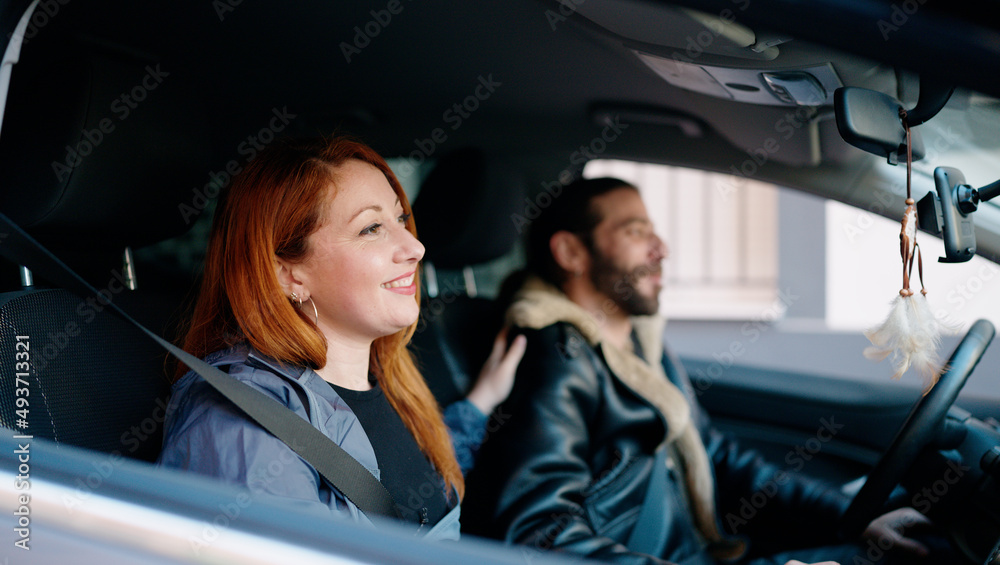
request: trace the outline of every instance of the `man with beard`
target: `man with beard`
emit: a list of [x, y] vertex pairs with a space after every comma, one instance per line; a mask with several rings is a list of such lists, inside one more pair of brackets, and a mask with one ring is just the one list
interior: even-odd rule
[[[657, 318], [662, 267], [669, 250], [655, 232], [637, 189], [621, 180], [605, 178], [578, 181], [569, 185], [533, 223], [529, 237], [527, 270], [504, 285], [513, 295], [506, 319], [529, 340], [511, 395], [496, 413], [497, 427], [484, 442], [469, 482], [467, 506], [475, 509], [466, 529], [522, 545], [529, 560], [533, 552], [556, 549], [616, 563], [664, 563], [707, 564], [723, 561], [794, 563], [835, 558], [851, 564], [856, 554], [868, 560], [866, 544], [843, 545], [763, 557], [781, 550], [837, 544], [837, 523], [848, 501], [836, 488], [770, 465], [713, 428], [695, 398], [684, 370], [664, 349], [662, 338], [663, 321]], [[901, 509], [874, 520], [865, 535], [880, 545], [921, 555], [925, 546], [900, 534], [904, 527], [928, 522], [912, 509]]]

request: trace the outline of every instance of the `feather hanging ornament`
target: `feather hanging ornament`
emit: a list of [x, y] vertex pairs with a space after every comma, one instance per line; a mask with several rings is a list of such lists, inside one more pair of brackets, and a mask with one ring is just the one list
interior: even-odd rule
[[[926, 297], [927, 291], [924, 287], [920, 249], [916, 242], [917, 222], [916, 206], [911, 194], [912, 154], [910, 133], [905, 110], [900, 109], [900, 117], [906, 132], [907, 154], [907, 190], [906, 207], [901, 223], [900, 244], [903, 272], [903, 285], [897, 297], [893, 300], [888, 318], [881, 325], [864, 332], [873, 345], [864, 350], [864, 355], [871, 360], [880, 361], [890, 357], [896, 371], [892, 378], [898, 379], [912, 366], [925, 381], [925, 392], [930, 390], [936, 383], [940, 373], [941, 365], [938, 350], [942, 328], [931, 310]], [[915, 259], [917, 264], [921, 287], [920, 293], [914, 293], [910, 288], [910, 280]]]

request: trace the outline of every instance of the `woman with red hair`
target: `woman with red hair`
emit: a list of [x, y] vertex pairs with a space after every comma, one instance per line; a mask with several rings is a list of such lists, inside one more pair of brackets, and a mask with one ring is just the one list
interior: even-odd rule
[[[316, 427], [374, 474], [392, 495], [402, 518], [436, 539], [458, 537], [458, 502], [464, 493], [463, 476], [442, 414], [407, 350], [419, 313], [419, 263], [425, 250], [416, 237], [408, 200], [391, 169], [374, 150], [350, 138], [276, 143], [260, 153], [221, 195], [211, 231], [201, 288], [183, 348], [282, 403]], [[174, 383], [160, 464], [192, 470], [328, 512], [368, 521], [363, 513], [282, 442], [252, 421], [192, 371]], [[505, 356], [502, 336], [498, 336], [493, 353], [468, 399], [447, 408], [456, 445], [468, 450], [468, 436], [481, 436], [486, 416], [510, 391], [514, 370], [524, 350], [524, 339], [516, 340]]]

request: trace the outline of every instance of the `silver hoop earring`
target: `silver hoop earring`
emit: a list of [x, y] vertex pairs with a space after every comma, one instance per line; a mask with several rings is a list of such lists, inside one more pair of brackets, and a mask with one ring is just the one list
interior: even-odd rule
[[[318, 327], [318, 310], [316, 305], [310, 296], [309, 300], [312, 305], [314, 312], [314, 322], [317, 327]], [[301, 305], [301, 300], [300, 303]]]
[[[294, 292], [289, 294], [289, 298], [297, 303], [296, 307], [300, 309], [304, 301]], [[318, 311], [317, 307], [311, 297], [308, 300], [312, 305], [314, 312], [314, 323], [318, 326]]]

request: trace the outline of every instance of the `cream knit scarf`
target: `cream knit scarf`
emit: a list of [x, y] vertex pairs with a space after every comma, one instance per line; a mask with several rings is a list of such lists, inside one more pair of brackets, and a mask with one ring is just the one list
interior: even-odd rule
[[566, 322], [576, 327], [593, 348], [600, 345], [609, 368], [616, 377], [636, 394], [649, 402], [660, 412], [667, 422], [667, 435], [663, 443], [672, 443], [681, 460], [697, 527], [709, 544], [709, 550], [716, 558], [733, 559], [743, 552], [743, 542], [724, 538], [719, 530], [715, 512], [714, 483], [707, 454], [699, 433], [691, 418], [690, 406], [682, 392], [670, 382], [658, 361], [662, 354], [662, 336], [663, 320], [655, 316], [631, 318], [645, 357], [653, 362], [647, 363], [630, 351], [624, 351], [603, 340], [598, 324], [590, 314], [570, 300], [559, 290], [535, 277], [530, 277], [517, 295], [507, 313], [508, 322], [519, 327], [540, 329], [557, 322]]

